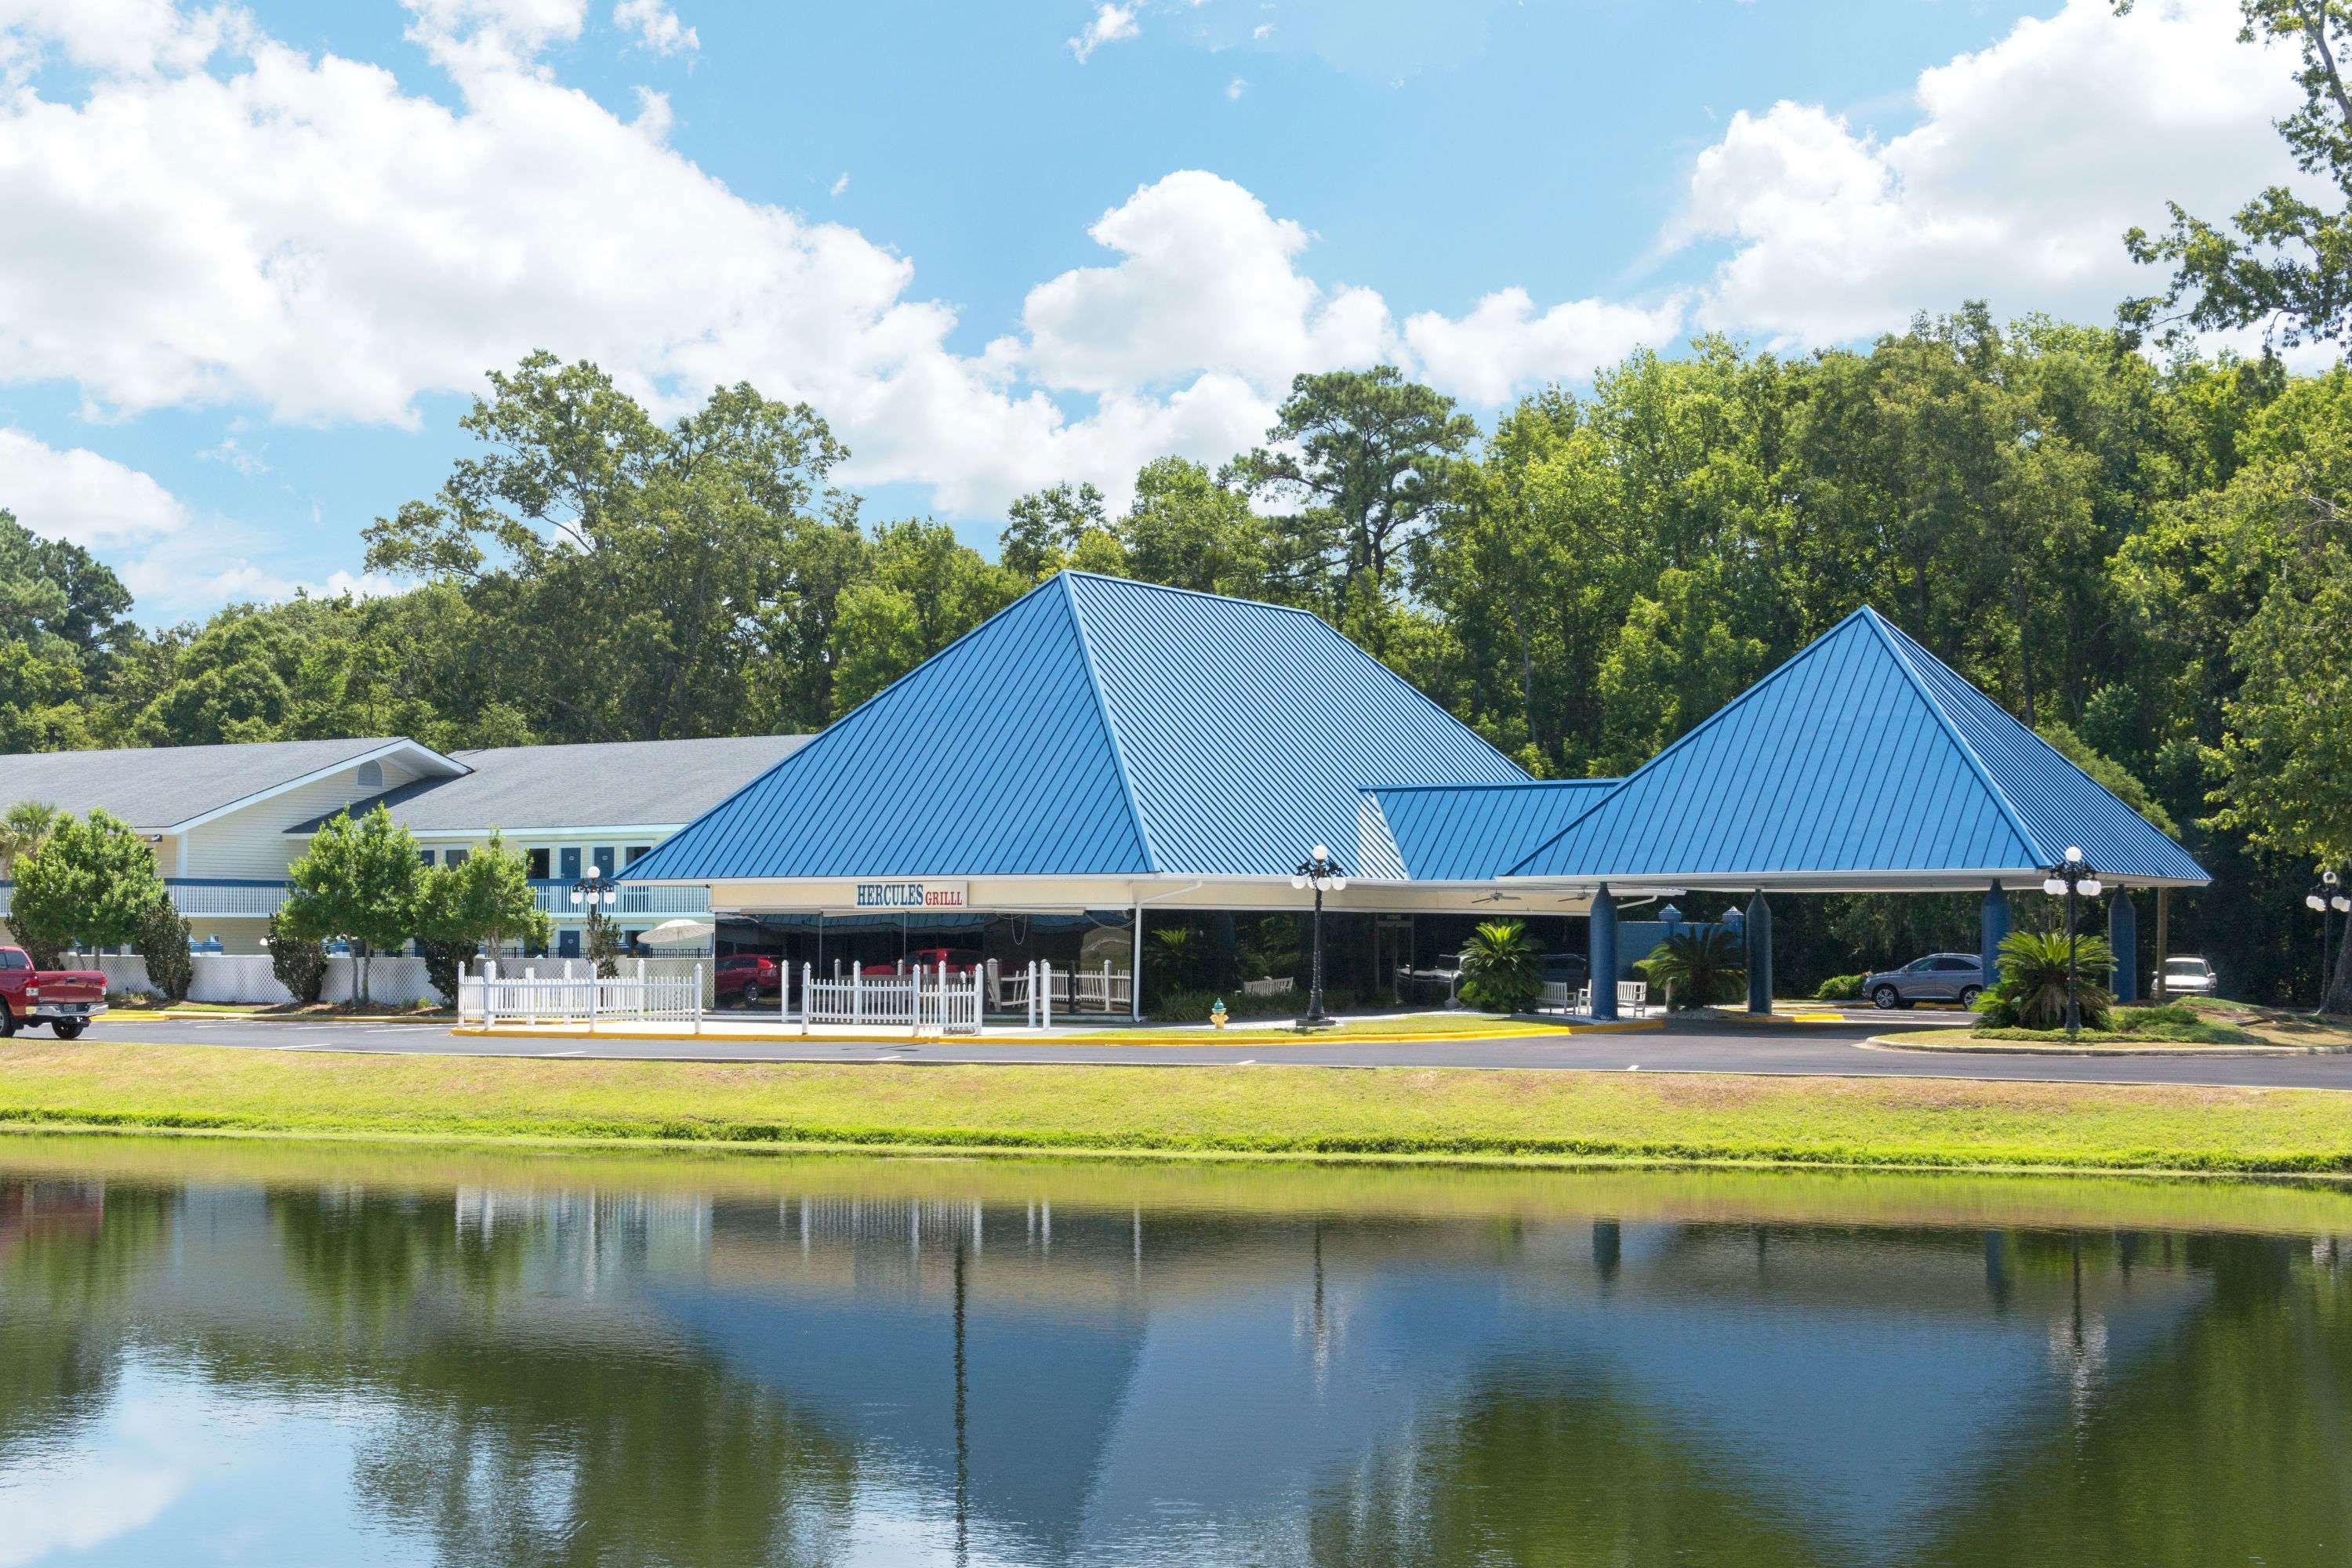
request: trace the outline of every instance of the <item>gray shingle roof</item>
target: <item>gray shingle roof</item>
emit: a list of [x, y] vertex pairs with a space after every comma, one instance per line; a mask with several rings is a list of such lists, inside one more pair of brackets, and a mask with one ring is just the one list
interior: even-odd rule
[[22, 801], [39, 801], [79, 814], [100, 807], [138, 828], [167, 828], [288, 782], [399, 743], [399, 738], [369, 738], [0, 755], [0, 809]]
[[[420, 780], [352, 806], [354, 816], [383, 803], [397, 824], [417, 832], [499, 829], [513, 831], [578, 826], [676, 826], [691, 821], [799, 748], [809, 738], [796, 734], [651, 742], [558, 744], [460, 751], [451, 755], [473, 772], [457, 778]], [[313, 833], [325, 817], [291, 826], [289, 833]]]

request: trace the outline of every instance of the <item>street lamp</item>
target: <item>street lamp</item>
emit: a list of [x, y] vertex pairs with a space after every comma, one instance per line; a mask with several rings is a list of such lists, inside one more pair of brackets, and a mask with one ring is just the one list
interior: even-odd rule
[[1295, 889], [1304, 890], [1311, 887], [1314, 892], [1311, 986], [1308, 1010], [1297, 1026], [1302, 1029], [1318, 1029], [1331, 1026], [1333, 1021], [1325, 1014], [1322, 924], [1324, 893], [1345, 890], [1347, 881], [1343, 867], [1333, 858], [1328, 847], [1318, 843], [1296, 869], [1291, 879]]
[[2095, 900], [2103, 893], [2097, 872], [2084, 859], [2080, 847], [2069, 846], [2063, 860], [2046, 871], [2043, 890], [2052, 896], [2064, 895], [2068, 956], [2067, 999], [2065, 1021], [2070, 1043], [2079, 1032], [2080, 1018], [2077, 991], [2076, 939], [2076, 896]]
[[575, 911], [583, 911], [592, 916], [600, 906], [608, 910], [617, 902], [618, 887], [604, 874], [601, 867], [591, 864], [581, 879], [573, 883], [569, 891], [569, 900]]
[[[2306, 907], [2322, 914], [2322, 938], [2320, 951], [2319, 985], [2320, 1007], [2325, 1008], [2329, 983], [2329, 914], [2331, 910], [2352, 915], [2352, 896], [2347, 896], [2335, 869], [2322, 871], [2320, 882], [2305, 897]], [[2347, 941], [2352, 941], [2352, 921], [2347, 921], [2346, 935]]]

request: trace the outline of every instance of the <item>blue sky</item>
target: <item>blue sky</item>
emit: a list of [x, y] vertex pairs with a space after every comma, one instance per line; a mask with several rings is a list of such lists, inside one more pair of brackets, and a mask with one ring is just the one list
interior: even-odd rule
[[2275, 177], [2284, 68], [2233, 43], [2231, 0], [2147, 0], [2123, 22], [2100, 0], [1162, 0], [818, 5], [704, 0], [373, 0], [215, 9], [154, 0], [0, 0], [0, 206], [24, 216], [0, 268], [0, 501], [37, 531], [81, 537], [128, 574], [150, 621], [358, 579], [364, 522], [432, 489], [465, 444], [453, 424], [479, 373], [533, 346], [596, 359], [667, 412], [723, 378], [814, 401], [849, 442], [871, 517], [929, 511], [991, 546], [1006, 497], [1064, 476], [1120, 488], [1141, 458], [1172, 448], [1214, 462], [1252, 437], [1295, 371], [1392, 358], [1480, 410], [1706, 328], [1792, 351], [1862, 339], [1968, 297], [2103, 320], [2133, 278], [2116, 237], [2174, 195], [2211, 211]]

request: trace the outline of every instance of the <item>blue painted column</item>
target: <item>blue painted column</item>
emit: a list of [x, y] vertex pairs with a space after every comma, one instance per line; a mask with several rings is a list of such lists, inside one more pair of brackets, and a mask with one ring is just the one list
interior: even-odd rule
[[1754, 896], [1745, 916], [1748, 980], [1748, 1010], [1752, 1016], [1771, 1014], [1773, 984], [1770, 912], [1760, 889]]
[[2012, 929], [2010, 906], [2001, 884], [1996, 879], [1983, 900], [1980, 931], [1980, 964], [1987, 987], [1999, 984], [2000, 976], [2000, 946]]
[[2111, 991], [2116, 1002], [2133, 1002], [2138, 1000], [2136, 911], [2127, 890], [2119, 887], [2114, 892], [2109, 906], [2108, 938], [2116, 965], [2111, 980]]
[[1589, 950], [1591, 1016], [1594, 1021], [1612, 1021], [1618, 1018], [1616, 983], [1618, 972], [1617, 915], [1615, 900], [1604, 884], [1598, 888], [1592, 901], [1589, 923]]

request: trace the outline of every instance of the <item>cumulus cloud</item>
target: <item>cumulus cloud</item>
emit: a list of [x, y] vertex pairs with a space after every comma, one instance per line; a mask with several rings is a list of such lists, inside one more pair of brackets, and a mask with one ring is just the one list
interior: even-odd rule
[[100, 546], [142, 542], [179, 531], [188, 519], [184, 505], [149, 475], [84, 448], [57, 449], [18, 429], [0, 427], [0, 509], [13, 512], [20, 524], [38, 535]]
[[1667, 346], [1680, 335], [1688, 303], [1679, 295], [1651, 308], [1591, 299], [1562, 303], [1540, 313], [1525, 289], [1512, 287], [1486, 296], [1468, 314], [1456, 320], [1433, 312], [1413, 315], [1404, 323], [1403, 337], [1425, 378], [1473, 404], [1497, 405], [1520, 388], [1543, 381], [1580, 379], [1640, 348]]
[[2117, 300], [2156, 281], [2126, 258], [2119, 237], [2132, 225], [2161, 226], [2168, 198], [2207, 215], [2232, 210], [2260, 184], [2296, 178], [2272, 124], [2296, 99], [2285, 59], [2237, 43], [2237, 0], [2147, 0], [2119, 19], [2105, 0], [2069, 0], [2053, 17], [2023, 19], [1996, 44], [1923, 72], [1916, 86], [1916, 126], [1884, 142], [1818, 105], [1782, 101], [1760, 112], [1740, 111], [1695, 163], [1685, 207], [1663, 239], [1667, 249], [1727, 241], [1700, 314], [1703, 323], [1805, 346], [1847, 341], [1900, 326], [1914, 311], [1989, 295], [1998, 306], [2106, 319]]
[[695, 27], [684, 25], [666, 0], [620, 0], [612, 13], [614, 25], [634, 35], [638, 44], [652, 52], [666, 55], [698, 49], [699, 42]]
[[1079, 63], [1085, 64], [1097, 48], [1109, 43], [1133, 37], [1139, 30], [1135, 5], [1107, 3], [1100, 5], [1091, 21], [1080, 35], [1067, 40], [1067, 45]]

